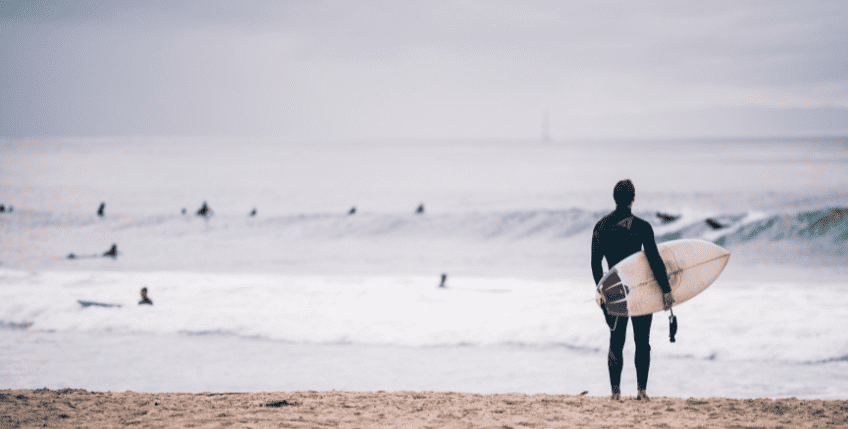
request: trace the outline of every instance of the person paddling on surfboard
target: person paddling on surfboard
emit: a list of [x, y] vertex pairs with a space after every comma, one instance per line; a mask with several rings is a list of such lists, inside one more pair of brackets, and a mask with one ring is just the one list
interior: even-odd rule
[[[651, 269], [663, 293], [663, 305], [665, 310], [669, 310], [674, 302], [664, 264], [659, 254], [651, 225], [646, 221], [633, 215], [631, 210], [635, 197], [635, 188], [630, 179], [618, 181], [614, 188], [613, 196], [616, 203], [616, 210], [601, 219], [593, 229], [591, 252], [591, 265], [596, 285], [603, 277], [602, 259], [606, 258], [608, 267], [612, 267], [625, 258], [644, 249]], [[637, 375], [637, 400], [649, 401], [646, 391], [650, 362], [650, 346], [649, 342], [652, 314], [628, 317], [611, 316], [607, 313], [606, 308], [602, 303], [605, 319], [611, 331], [608, 356], [608, 367], [612, 393], [610, 400], [620, 400], [620, 382], [623, 365], [623, 349], [628, 321], [632, 319], [634, 340], [636, 345], [635, 360]]]

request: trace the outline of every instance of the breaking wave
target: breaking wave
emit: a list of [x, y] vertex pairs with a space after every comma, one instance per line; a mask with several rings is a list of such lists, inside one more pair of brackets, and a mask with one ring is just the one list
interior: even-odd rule
[[[476, 213], [463, 213], [414, 215], [406, 214], [359, 214], [351, 216], [334, 214], [301, 214], [261, 218], [215, 217], [204, 219], [193, 216], [165, 215], [140, 217], [130, 216], [117, 216], [101, 220], [93, 217], [71, 217], [39, 212], [17, 212], [13, 215], [0, 216], [0, 227], [7, 232], [14, 230], [19, 233], [27, 230], [105, 228], [112, 232], [127, 231], [144, 231], [164, 238], [241, 231], [247, 234], [263, 233], [310, 239], [335, 239], [367, 237], [418, 236], [425, 238], [505, 239], [514, 240], [545, 239], [563, 239], [590, 234], [595, 223], [606, 213], [575, 208], [566, 210], [546, 210]], [[685, 214], [679, 215], [656, 212], [639, 212], [635, 213], [654, 225], [657, 240], [661, 242], [684, 238], [701, 238], [729, 248], [754, 241], [815, 241], [836, 249], [844, 249], [848, 240], [848, 208], [831, 207], [816, 210], [793, 213], [771, 213], [753, 212], [714, 214]]]

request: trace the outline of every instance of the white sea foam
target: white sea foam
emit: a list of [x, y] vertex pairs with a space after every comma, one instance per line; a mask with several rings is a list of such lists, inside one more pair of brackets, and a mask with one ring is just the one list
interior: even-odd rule
[[[515, 279], [449, 278], [446, 288], [438, 288], [436, 277], [329, 277], [209, 274], [162, 272], [129, 273], [107, 272], [48, 272], [27, 274], [3, 269], [0, 291], [0, 313], [6, 323], [31, 324], [29, 329], [63, 332], [143, 333], [204, 335], [217, 333], [272, 340], [312, 343], [347, 343], [410, 346], [519, 344], [529, 346], [562, 346], [590, 351], [606, 350], [608, 335], [589, 285], [565, 281], [534, 281]], [[848, 356], [848, 345], [837, 327], [848, 323], [848, 297], [827, 291], [848, 289], [848, 285], [812, 289], [789, 283], [739, 283], [720, 280], [700, 297], [676, 308], [680, 324], [677, 344], [655, 347], [654, 352], [669, 356], [746, 360], [818, 361]], [[658, 340], [668, 336], [665, 313], [656, 314], [652, 334]], [[137, 305], [138, 289], [147, 285], [155, 306]], [[121, 308], [83, 307], [76, 300], [121, 304]]]

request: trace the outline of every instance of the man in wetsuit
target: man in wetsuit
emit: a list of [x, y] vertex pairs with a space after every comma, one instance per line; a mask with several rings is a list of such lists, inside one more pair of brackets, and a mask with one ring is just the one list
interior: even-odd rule
[[[609, 269], [627, 257], [644, 249], [651, 269], [663, 293], [664, 308], [668, 310], [674, 302], [672, 296], [664, 264], [659, 254], [651, 225], [646, 221], [633, 215], [631, 210], [635, 197], [635, 187], [629, 179], [620, 181], [615, 186], [613, 194], [617, 209], [601, 219], [594, 228], [592, 239], [591, 264], [596, 285], [603, 276], [602, 259], [606, 258]], [[636, 345], [635, 362], [637, 373], [638, 400], [649, 400], [646, 391], [650, 361], [650, 346], [649, 342], [652, 314], [629, 317], [609, 316], [603, 306], [606, 321], [611, 330], [608, 363], [609, 374], [612, 392], [611, 400], [620, 400], [620, 382], [623, 365], [622, 352], [626, 336], [628, 320], [632, 319], [634, 340]]]
[[143, 287], [140, 292], [141, 294], [142, 299], [139, 303], [139, 305], [144, 305], [144, 304], [148, 305], [152, 305], [153, 304], [152, 299], [151, 301], [147, 295], [148, 291], [147, 287]]
[[207, 217], [208, 216], [212, 214], [212, 211], [208, 206], [206, 201], [204, 201], [201, 208], [196, 212], [197, 216]]

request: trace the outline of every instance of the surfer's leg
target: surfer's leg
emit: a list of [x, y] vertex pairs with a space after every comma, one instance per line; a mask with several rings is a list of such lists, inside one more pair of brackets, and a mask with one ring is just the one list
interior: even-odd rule
[[614, 400], [616, 396], [620, 396], [620, 382], [623, 365], [623, 349], [625, 341], [628, 322], [629, 317], [617, 317], [618, 320], [611, 323], [609, 319], [616, 319], [616, 316], [607, 316], [609, 325], [611, 326], [608, 359], [608, 365], [610, 381]]
[[637, 383], [640, 393], [646, 389], [650, 364], [650, 353], [651, 349], [649, 341], [653, 313], [648, 315], [632, 317], [635, 346], [635, 363], [637, 374]]

